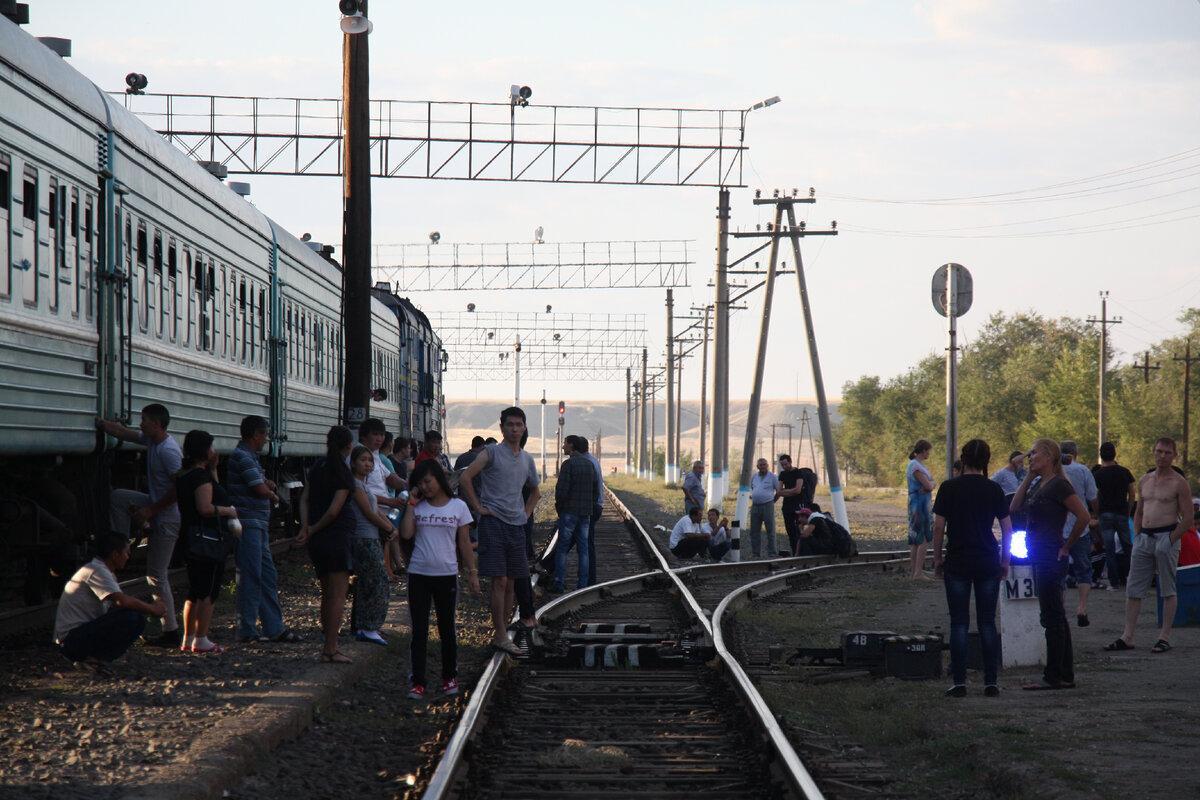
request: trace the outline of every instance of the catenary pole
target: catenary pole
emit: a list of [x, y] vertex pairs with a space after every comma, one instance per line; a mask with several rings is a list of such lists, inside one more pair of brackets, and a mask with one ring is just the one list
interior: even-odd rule
[[648, 411], [647, 403], [648, 389], [648, 353], [644, 347], [642, 351], [641, 415], [641, 420], [639, 444], [639, 477], [643, 479], [649, 479], [649, 470], [647, 466], [647, 439]]
[[[355, 427], [366, 419], [371, 395], [371, 258], [371, 227], [369, 69], [368, 33], [343, 34], [343, 82], [344, 114], [342, 316], [345, 367], [341, 414], [343, 423]], [[360, 0], [359, 7], [363, 16], [367, 16], [367, 1]]]
[[675, 428], [678, 423], [675, 406], [675, 378], [673, 351], [673, 290], [668, 287], [666, 291], [666, 406], [666, 416], [667, 428], [665, 454], [664, 482], [669, 484], [676, 481], [678, 463], [675, 442]]
[[728, 370], [729, 366], [729, 327], [728, 245], [730, 210], [730, 192], [724, 187], [719, 190], [717, 250], [714, 309], [714, 347], [711, 452], [708, 476], [708, 497], [713, 507], [722, 509], [727, 479], [729, 396]]
[[625, 367], [625, 475], [634, 475], [634, 418], [632, 414], [634, 410], [634, 372], [629, 367]]
[[[749, 400], [746, 427], [735, 510], [736, 525], [742, 530], [746, 530], [751, 495], [750, 482], [756, 460], [755, 442], [766, 356], [775, 280], [784, 203], [778, 203], [776, 207], [774, 230], [778, 235], [772, 237], [768, 268], [764, 286], [764, 304], [752, 387]], [[767, 553], [774, 553], [777, 542], [770, 542], [766, 549]]]
[[[803, 267], [798, 235], [791, 236], [797, 278], [814, 380], [814, 386], [818, 403], [818, 419], [822, 436], [822, 446], [836, 521], [849, 530], [849, 524], [837, 461], [828, 406], [826, 398]], [[789, 227], [793, 232], [798, 229], [794, 209], [790, 204], [787, 209]]]

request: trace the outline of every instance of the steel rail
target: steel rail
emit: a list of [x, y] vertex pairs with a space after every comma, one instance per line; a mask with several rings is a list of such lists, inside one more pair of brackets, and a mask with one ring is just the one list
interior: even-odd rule
[[[653, 555], [658, 569], [617, 579], [563, 595], [538, 609], [539, 620], [556, 617], [594, 602], [598, 596], [612, 597], [641, 591], [646, 581], [665, 574], [675, 585], [679, 598], [702, 629], [706, 644], [714, 644], [720, 633], [713, 620], [685, 583], [684, 576], [693, 573], [700, 577], [706, 573], [726, 575], [761, 571], [764, 565], [762, 561], [701, 565], [675, 569], [670, 566], [662, 549], [614, 493], [606, 487], [605, 491], [615, 508], [636, 529]], [[504, 674], [505, 655], [497, 653], [484, 671], [467, 705], [422, 796], [426, 800], [445, 800], [465, 767], [464, 758], [479, 727], [485, 720], [487, 705], [495, 691], [497, 679]], [[752, 717], [756, 717], [775, 753], [782, 777], [796, 796], [812, 800], [823, 796], [748, 676], [724, 648], [719, 648], [726, 671]], [[769, 581], [792, 579], [814, 568], [844, 568], [849, 566], [828, 555], [783, 559], [771, 563], [767, 568], [781, 567], [780, 573], [764, 580]], [[857, 569], [880, 562], [889, 563], [896, 558], [894, 553], [872, 553], [858, 556]]]
[[794, 788], [807, 800], [824, 800], [824, 795], [787, 740], [772, 711], [758, 692], [749, 676], [725, 645], [722, 624], [724, 612], [735, 604], [739, 606], [750, 602], [754, 597], [772, 594], [788, 589], [797, 578], [816, 574], [837, 575], [858, 572], [870, 567], [899, 564], [908, 558], [897, 558], [898, 553], [882, 553], [887, 558], [874, 558], [855, 562], [813, 565], [783, 574], [775, 575], [750, 583], [731, 592], [719, 603], [712, 616], [713, 643], [718, 655], [732, 679], [735, 687], [745, 702], [753, 708], [788, 768], [790, 777], [795, 781]]

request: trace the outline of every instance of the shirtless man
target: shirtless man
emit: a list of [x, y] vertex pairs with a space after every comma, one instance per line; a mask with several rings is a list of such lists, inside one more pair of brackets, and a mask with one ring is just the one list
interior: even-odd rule
[[1127, 595], [1123, 635], [1103, 649], [1110, 651], [1132, 650], [1137, 619], [1145, 596], [1156, 571], [1163, 600], [1162, 623], [1158, 641], [1151, 649], [1151, 653], [1165, 653], [1171, 649], [1169, 638], [1177, 607], [1176, 576], [1181, 539], [1191, 523], [1192, 509], [1188, 482], [1171, 467], [1176, 454], [1175, 440], [1164, 436], [1156, 441], [1153, 451], [1156, 470], [1141, 477], [1138, 488], [1139, 501], [1134, 518], [1134, 527], [1139, 533], [1134, 542], [1126, 591]]

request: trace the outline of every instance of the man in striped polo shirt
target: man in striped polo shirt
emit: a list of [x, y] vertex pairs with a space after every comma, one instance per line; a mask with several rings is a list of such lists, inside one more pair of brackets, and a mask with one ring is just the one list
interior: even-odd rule
[[[237, 548], [237, 637], [240, 642], [262, 641], [298, 642], [299, 636], [284, 626], [277, 591], [277, 574], [268, 543], [269, 522], [272, 503], [278, 502], [274, 483], [266, 478], [257, 454], [267, 443], [270, 433], [269, 423], [262, 416], [252, 415], [243, 419], [240, 427], [241, 439], [228, 460], [227, 490], [243, 529]], [[262, 635], [257, 634], [256, 625], [261, 619]]]

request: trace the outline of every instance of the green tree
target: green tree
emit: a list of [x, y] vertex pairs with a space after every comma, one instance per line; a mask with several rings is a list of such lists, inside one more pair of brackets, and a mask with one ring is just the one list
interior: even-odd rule
[[1031, 443], [1035, 439], [1044, 437], [1059, 441], [1070, 438], [1077, 443], [1081, 462], [1094, 463], [1098, 449], [1098, 341], [1092, 339], [1081, 342], [1077, 348], [1061, 353], [1055, 362], [1053, 369], [1038, 387], [1033, 419], [1023, 424], [1021, 428], [1022, 441]]

